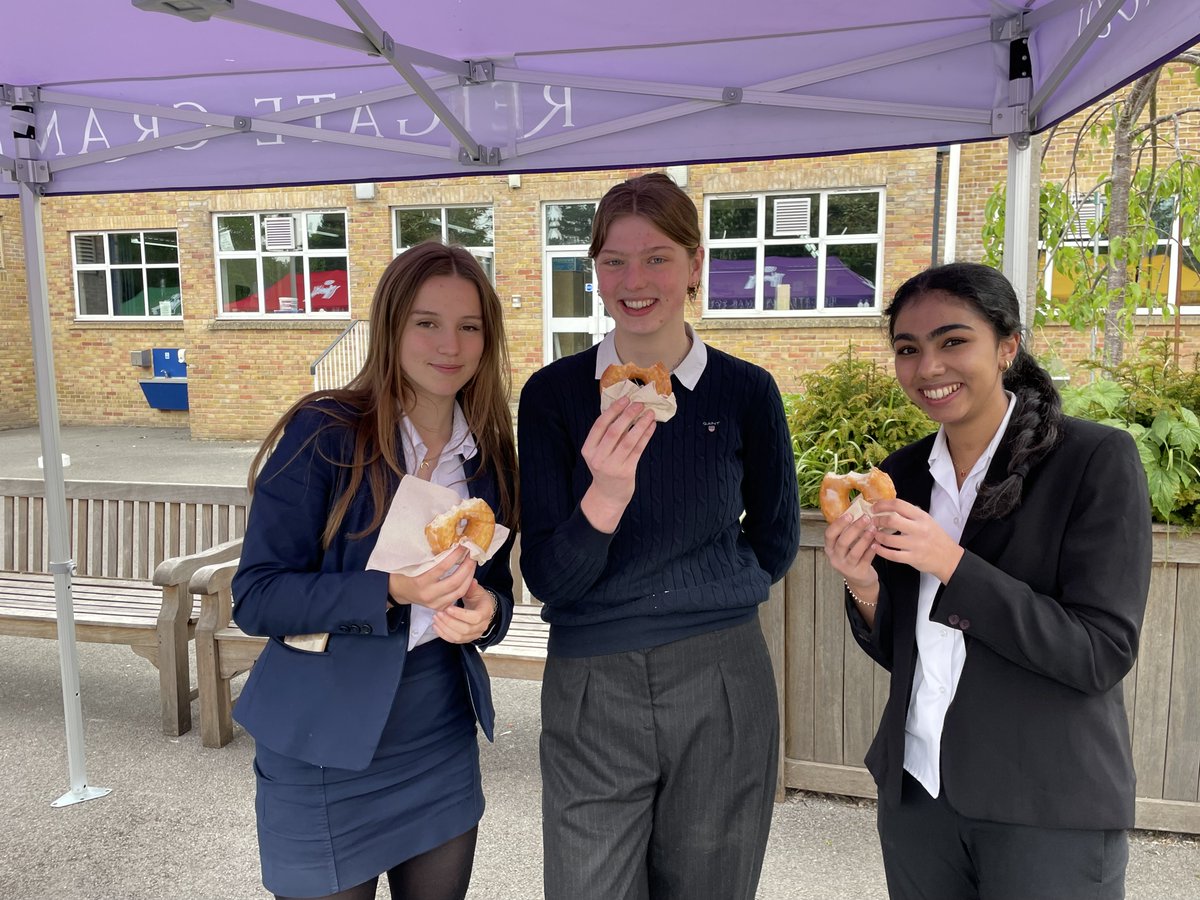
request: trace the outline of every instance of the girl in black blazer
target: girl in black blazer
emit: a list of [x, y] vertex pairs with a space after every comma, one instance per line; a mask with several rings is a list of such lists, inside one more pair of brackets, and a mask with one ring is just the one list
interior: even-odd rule
[[1063, 416], [1053, 382], [1022, 345], [1018, 298], [1003, 275], [982, 265], [957, 263], [926, 270], [901, 286], [887, 312], [897, 376], [907, 395], [941, 426], [938, 432], [893, 454], [882, 465], [896, 484], [897, 499], [876, 502], [870, 516], [837, 519], [825, 530], [825, 555], [846, 581], [848, 617], [857, 643], [892, 674], [890, 696], [866, 761], [879, 790], [878, 825], [890, 895], [894, 898], [1021, 900], [1123, 897], [1127, 849], [1125, 830], [1134, 824], [1134, 776], [1121, 681], [1134, 663], [1149, 584], [1151, 531], [1146, 479], [1133, 440], [1123, 431]]
[[[477, 724], [490, 739], [494, 720], [488, 678], [477, 649], [502, 639], [511, 617], [510, 541], [478, 568], [461, 547], [428, 572], [414, 576], [365, 569], [392, 497], [402, 477], [419, 477], [489, 502], [501, 522], [514, 525], [517, 515], [515, 447], [508, 403], [509, 369], [499, 300], [480, 264], [465, 249], [428, 242], [403, 252], [383, 272], [373, 300], [368, 354], [362, 370], [345, 389], [317, 392], [299, 400], [269, 433], [252, 471], [253, 502], [234, 585], [234, 617], [243, 631], [271, 638], [250, 674], [233, 714], [255, 738], [256, 810], [264, 885], [278, 897], [375, 898], [377, 878], [385, 872], [394, 897], [410, 900], [463, 900], [469, 882], [483, 801], [476, 734]], [[283, 637], [328, 633], [323, 647], [300, 649]], [[408, 649], [412, 622], [433, 623]]]

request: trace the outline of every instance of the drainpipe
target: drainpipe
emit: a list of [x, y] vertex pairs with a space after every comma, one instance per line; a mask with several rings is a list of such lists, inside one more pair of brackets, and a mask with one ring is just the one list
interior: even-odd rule
[[935, 152], [935, 177], [934, 182], [932, 233], [931, 258], [931, 266], [937, 265], [939, 261], [939, 233], [941, 205], [942, 184], [944, 161], [948, 148], [944, 146], [938, 146]]
[[956, 243], [957, 233], [957, 210], [959, 195], [961, 145], [954, 144], [949, 146], [949, 164], [946, 190], [945, 237], [943, 262], [954, 262], [957, 257]]

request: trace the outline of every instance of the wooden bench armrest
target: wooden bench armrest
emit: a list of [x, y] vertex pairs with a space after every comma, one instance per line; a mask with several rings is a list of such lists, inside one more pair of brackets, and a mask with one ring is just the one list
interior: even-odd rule
[[204, 566], [195, 570], [188, 581], [188, 590], [192, 593], [204, 596], [217, 594], [230, 589], [231, 581], [238, 568], [239, 559], [234, 559]]
[[196, 572], [203, 567], [232, 560], [236, 561], [240, 554], [242, 542], [240, 538], [220, 544], [201, 552], [163, 560], [156, 568], [152, 580], [154, 584], [159, 586], [184, 585], [188, 584]]

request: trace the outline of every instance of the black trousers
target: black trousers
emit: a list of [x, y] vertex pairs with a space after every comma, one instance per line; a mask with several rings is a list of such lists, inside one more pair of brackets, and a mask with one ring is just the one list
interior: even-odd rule
[[892, 900], [1083, 900], [1119, 900], [1123, 897], [1128, 850], [1126, 831], [1045, 828], [992, 822], [961, 816], [945, 801], [944, 793], [935, 800], [914, 777], [905, 772], [900, 804], [879, 803], [878, 823], [889, 893]]
[[543, 680], [541, 754], [545, 897], [549, 900], [754, 900], [770, 828], [778, 754], [777, 696], [769, 656], [757, 618], [747, 623], [647, 650], [583, 658], [549, 657]]

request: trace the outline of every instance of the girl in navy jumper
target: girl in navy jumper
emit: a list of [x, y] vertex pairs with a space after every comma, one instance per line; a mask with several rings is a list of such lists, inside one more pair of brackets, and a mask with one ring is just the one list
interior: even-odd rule
[[[766, 845], [777, 766], [778, 719], [773, 675], [756, 609], [792, 562], [798, 545], [798, 502], [792, 450], [779, 392], [765, 370], [704, 345], [684, 320], [685, 302], [698, 292], [703, 256], [696, 206], [668, 177], [655, 173], [631, 179], [610, 189], [597, 208], [591, 248], [599, 290], [616, 329], [599, 345], [535, 372], [522, 392], [518, 427], [523, 490], [523, 574], [552, 628], [543, 686], [541, 750], [545, 894], [548, 900], [683, 900], [749, 900], [754, 896]], [[611, 362], [669, 367], [678, 408], [672, 419], [658, 424], [649, 410], [623, 399], [601, 414], [598, 377]]]

